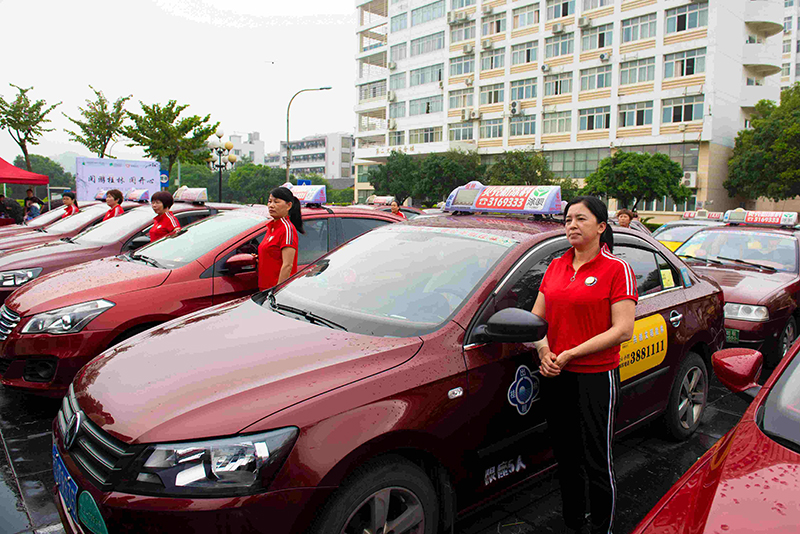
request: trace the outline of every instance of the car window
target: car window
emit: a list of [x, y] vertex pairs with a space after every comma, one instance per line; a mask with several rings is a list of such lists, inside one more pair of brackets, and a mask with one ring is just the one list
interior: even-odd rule
[[795, 355], [792, 362], [788, 365], [773, 386], [764, 403], [763, 414], [759, 425], [768, 436], [796, 452], [800, 452], [800, 356]]
[[191, 211], [189, 212], [180, 213], [176, 215], [182, 227], [184, 227], [189, 225], [200, 220], [204, 219], [209, 216], [210, 213], [207, 211]]
[[499, 311], [506, 308], [515, 307], [520, 309], [531, 310], [538, 295], [540, 285], [546, 271], [552, 261], [564, 254], [568, 247], [565, 246], [547, 255], [539, 261], [530, 266], [520, 278], [502, 294], [498, 295], [497, 302], [494, 311]]
[[47, 227], [46, 230], [49, 233], [61, 234], [70, 232], [79, 229], [105, 213], [110, 208], [105, 204], [93, 205], [83, 209], [76, 214], [60, 220]]
[[676, 255], [723, 261], [719, 257], [741, 260], [786, 272], [797, 273], [797, 240], [793, 236], [775, 233], [750, 231], [735, 231], [731, 229], [722, 229], [718, 230], [705, 230], [694, 235], [676, 250]]
[[298, 265], [305, 265], [310, 263], [328, 252], [328, 236], [329, 220], [326, 218], [318, 218], [316, 219], [308, 219], [303, 221], [304, 234], [298, 233], [298, 246], [299, 252], [298, 261]]
[[122, 237], [152, 221], [154, 214], [151, 208], [147, 207], [136, 208], [119, 216], [104, 221], [82, 232], [75, 237], [75, 241], [80, 243], [103, 244], [107, 244], [116, 242]]
[[704, 228], [704, 226], [698, 225], [688, 225], [684, 226], [676, 226], [668, 227], [653, 234], [659, 241], [683, 242], [699, 231]]
[[375, 228], [388, 224], [388, 221], [378, 219], [362, 218], [353, 218], [343, 217], [341, 220], [343, 235], [342, 242], [348, 241]]
[[56, 208], [37, 217], [27, 222], [25, 226], [32, 227], [39, 227], [47, 225], [56, 221], [61, 218], [64, 214], [66, 208]]
[[661, 280], [661, 276], [654, 252], [644, 249], [627, 246], [614, 246], [614, 255], [624, 260], [629, 264], [635, 275], [637, 283], [637, 288], [639, 296], [655, 293], [662, 289]]

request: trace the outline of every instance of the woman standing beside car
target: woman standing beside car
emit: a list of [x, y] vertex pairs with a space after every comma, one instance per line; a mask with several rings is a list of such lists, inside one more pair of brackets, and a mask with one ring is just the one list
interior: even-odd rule
[[170, 210], [174, 202], [172, 195], [167, 191], [159, 191], [154, 193], [151, 199], [151, 204], [153, 211], [157, 214], [153, 221], [153, 225], [149, 233], [150, 241], [154, 242], [168, 235], [177, 229], [180, 229], [180, 223]]
[[[620, 345], [632, 337], [635, 319], [635, 306], [638, 299], [635, 275], [627, 263], [613, 255], [613, 232], [609, 225], [607, 208], [599, 199], [587, 196], [574, 199], [565, 208], [565, 230], [571, 248], [548, 266], [532, 312], [549, 322], [548, 336], [536, 344], [540, 359], [541, 386], [554, 453], [558, 462], [564, 520], [567, 528], [574, 532], [611, 533], [616, 505], [616, 487], [612, 453], [615, 418], [620, 385]], [[587, 484], [590, 516], [590, 524], [586, 526]]]
[[268, 202], [268, 210], [272, 220], [267, 223], [267, 233], [258, 248], [258, 282], [259, 290], [266, 290], [281, 283], [297, 272], [298, 248], [298, 232], [304, 234], [300, 202], [287, 187], [278, 187], [271, 192]]
[[79, 212], [79, 207], [76, 198], [75, 193], [71, 192], [65, 192], [62, 197], [62, 201], [66, 208], [64, 215], [63, 214], [62, 219], [73, 215]]
[[110, 209], [103, 218], [103, 222], [109, 219], [123, 214], [124, 210], [121, 206], [123, 199], [122, 191], [115, 189], [107, 191], [106, 198], [106, 202]]

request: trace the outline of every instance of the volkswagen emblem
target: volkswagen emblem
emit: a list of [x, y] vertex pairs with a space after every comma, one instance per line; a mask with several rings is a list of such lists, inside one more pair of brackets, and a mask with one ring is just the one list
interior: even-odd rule
[[82, 418], [82, 412], [77, 412], [69, 419], [64, 437], [64, 445], [67, 450], [71, 449], [79, 432]]

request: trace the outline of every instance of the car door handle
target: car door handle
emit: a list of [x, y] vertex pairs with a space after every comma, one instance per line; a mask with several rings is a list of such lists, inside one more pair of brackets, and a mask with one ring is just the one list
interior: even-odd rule
[[682, 320], [683, 316], [682, 314], [677, 311], [673, 310], [670, 314], [669, 320], [672, 325], [677, 328], [680, 324]]

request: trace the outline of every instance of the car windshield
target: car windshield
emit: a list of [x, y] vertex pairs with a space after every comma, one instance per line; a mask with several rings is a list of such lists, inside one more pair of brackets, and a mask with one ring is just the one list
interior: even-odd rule
[[[287, 306], [314, 314], [345, 327], [348, 331], [383, 337], [405, 337], [422, 335], [434, 331], [456, 311], [505, 254], [517, 244], [515, 240], [479, 231], [445, 228], [392, 226], [374, 230], [350, 242], [312, 265], [305, 275], [294, 279], [276, 293], [273, 307], [279, 314]], [[265, 298], [263, 305], [270, 308], [272, 299]]]
[[121, 238], [138, 229], [152, 222], [154, 215], [152, 208], [143, 206], [129, 211], [121, 215], [102, 222], [82, 232], [75, 237], [74, 241], [86, 244], [107, 244], [116, 242]]
[[763, 415], [761, 419], [761, 429], [772, 438], [795, 451], [800, 453], [800, 356], [795, 356], [779, 378], [774, 384], [765, 401]]
[[60, 220], [45, 229], [48, 233], [61, 234], [68, 233], [78, 229], [88, 224], [105, 213], [110, 208], [105, 204], [97, 204], [82, 209], [76, 214]]
[[792, 236], [777, 233], [746, 231], [735, 231], [727, 230], [707, 230], [696, 233], [678, 248], [674, 254], [680, 256], [697, 258], [701, 260], [721, 261], [728, 262], [733, 259], [774, 270], [786, 272], [797, 272], [797, 240]]
[[229, 240], [250, 229], [263, 225], [267, 222], [266, 218], [257, 214], [229, 213], [223, 213], [202, 220], [190, 225], [167, 237], [145, 246], [130, 255], [132, 260], [139, 260], [160, 268], [173, 269], [181, 267], [193, 261]]
[[27, 222], [26, 226], [34, 228], [44, 226], [54, 222], [61, 218], [64, 214], [65, 208], [55, 208]]
[[685, 225], [681, 226], [672, 226], [659, 228], [652, 236], [661, 241], [679, 242], [682, 243], [688, 239], [693, 235], [705, 227], [701, 225]]

